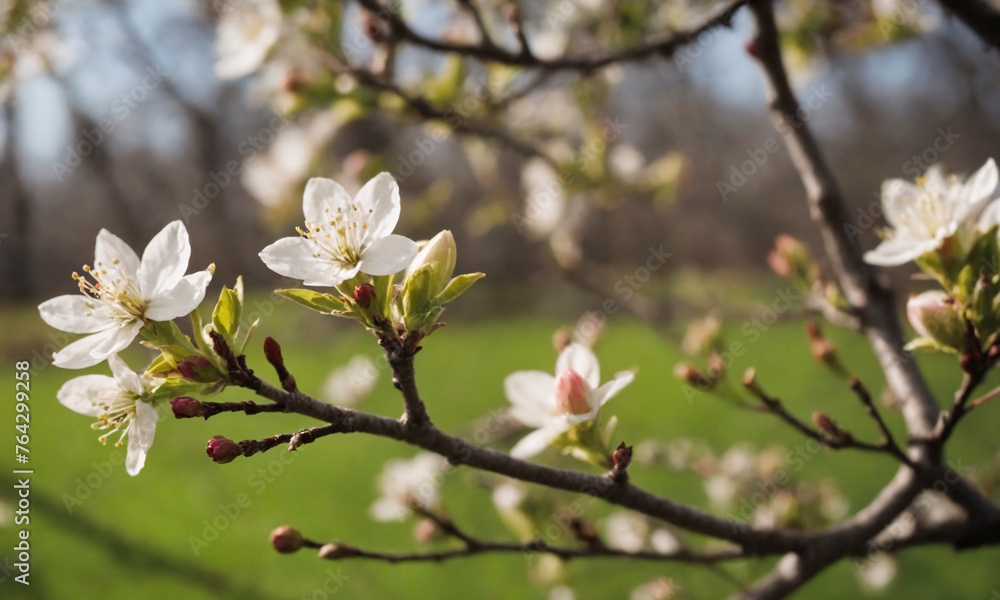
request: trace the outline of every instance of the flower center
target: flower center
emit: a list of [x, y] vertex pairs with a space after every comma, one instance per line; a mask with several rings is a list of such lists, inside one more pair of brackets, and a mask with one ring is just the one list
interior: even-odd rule
[[[106, 316], [127, 321], [143, 318], [145, 306], [139, 291], [120, 266], [120, 260], [115, 258], [109, 266], [98, 260], [93, 268], [88, 265], [83, 265], [83, 271], [93, 277], [93, 282], [75, 272], [71, 276], [77, 281], [80, 290], [84, 295], [102, 302], [101, 307], [91, 303], [87, 304], [96, 311], [103, 311]], [[89, 317], [94, 313], [88, 313]]]
[[360, 261], [361, 255], [367, 245], [368, 221], [373, 210], [371, 208], [365, 214], [352, 203], [345, 212], [343, 207], [338, 207], [335, 214], [328, 208], [324, 210], [325, 222], [316, 223], [306, 220], [307, 231], [297, 228], [299, 234], [314, 243], [318, 250], [313, 256], [321, 259], [324, 255], [333, 260], [352, 267]]
[[98, 420], [91, 425], [93, 429], [102, 430], [110, 430], [99, 437], [100, 444], [106, 444], [108, 438], [121, 430], [121, 434], [115, 444], [116, 448], [121, 446], [123, 439], [128, 432], [136, 412], [135, 404], [136, 400], [135, 395], [125, 392], [101, 395], [92, 402], [94, 406], [102, 408], [105, 412], [99, 415]]
[[566, 369], [556, 378], [555, 389], [556, 404], [555, 409], [556, 414], [569, 415], [586, 415], [592, 410], [588, 398], [590, 391], [590, 384], [578, 373], [572, 369]]

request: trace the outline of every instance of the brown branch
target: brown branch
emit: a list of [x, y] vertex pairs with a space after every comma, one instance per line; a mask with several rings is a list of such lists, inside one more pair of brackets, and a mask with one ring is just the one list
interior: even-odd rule
[[942, 7], [949, 13], [956, 17], [980, 37], [985, 44], [993, 49], [1000, 50], [1000, 12], [984, 0], [938, 0]]
[[243, 456], [248, 457], [260, 452], [265, 452], [278, 446], [288, 444], [288, 451], [295, 451], [302, 445], [310, 443], [321, 437], [340, 432], [338, 428], [331, 425], [303, 429], [293, 434], [282, 434], [259, 440], [243, 440], [237, 444]]
[[895, 456], [903, 463], [915, 469], [915, 465], [897, 443], [894, 437], [884, 421], [880, 413], [875, 406], [868, 390], [858, 379], [851, 379], [850, 384], [851, 389], [858, 397], [862, 402], [868, 415], [875, 421], [878, 428], [883, 437], [883, 442], [879, 445]]
[[[864, 451], [884, 453], [891, 455], [907, 465], [913, 467], [913, 462], [896, 446], [894, 441], [880, 444], [871, 444], [857, 440], [849, 433], [833, 426], [834, 432], [825, 432], [809, 425], [790, 413], [778, 398], [768, 395], [758, 384], [755, 377], [749, 375], [749, 370], [748, 375], [744, 378], [743, 386], [752, 394], [761, 401], [764, 410], [778, 417], [806, 436], [829, 448], [836, 450], [850, 448]], [[887, 430], [883, 430], [883, 434], [887, 435]], [[877, 419], [881, 424], [881, 417]], [[891, 440], [891, 434], [887, 439]]]
[[574, 70], [586, 73], [617, 63], [642, 61], [657, 56], [670, 56], [678, 49], [695, 41], [700, 35], [717, 27], [730, 27], [734, 13], [748, 0], [731, 0], [710, 11], [701, 23], [691, 28], [655, 37], [637, 46], [610, 51], [603, 51], [551, 59], [543, 59], [533, 55], [528, 48], [522, 33], [518, 36], [523, 43], [516, 53], [499, 47], [482, 44], [454, 43], [427, 37], [416, 32], [397, 14], [377, 0], [359, 0], [360, 4], [376, 17], [386, 22], [390, 28], [395, 39], [411, 43], [433, 51], [455, 53], [487, 61], [510, 65], [551, 70]]

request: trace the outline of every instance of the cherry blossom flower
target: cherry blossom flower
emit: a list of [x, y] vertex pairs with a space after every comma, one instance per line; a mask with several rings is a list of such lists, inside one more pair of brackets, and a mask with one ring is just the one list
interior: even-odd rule
[[511, 374], [505, 379], [505, 392], [512, 405], [509, 413], [522, 424], [537, 429], [517, 443], [510, 453], [513, 457], [524, 458], [536, 455], [562, 434], [582, 423], [595, 420], [601, 407], [635, 379], [631, 371], [618, 372], [610, 382], [600, 385], [600, 373], [598, 360], [589, 348], [576, 343], [568, 345], [556, 362], [556, 377], [539, 371], [522, 371]]
[[394, 274], [406, 268], [417, 253], [418, 247], [415, 242], [403, 236], [392, 234], [400, 215], [400, 199], [398, 186], [389, 173], [383, 172], [365, 184], [353, 199], [340, 184], [328, 179], [314, 178], [307, 183], [303, 201], [306, 229], [300, 236], [283, 238], [265, 248], [260, 254], [261, 259], [272, 270], [284, 276], [303, 280], [305, 285], [332, 287], [352, 278], [359, 272], [374, 276]]
[[78, 413], [99, 419], [92, 425], [96, 429], [109, 430], [99, 438], [103, 445], [112, 434], [121, 433], [114, 446], [120, 446], [127, 434], [128, 438], [126, 469], [129, 475], [135, 476], [141, 471], [154, 438], [158, 414], [153, 405], [144, 400], [155, 385], [154, 381], [136, 374], [115, 353], [107, 358], [114, 377], [96, 374], [80, 376], [66, 382], [57, 393], [57, 398], [61, 404]]
[[259, 68], [270, 50], [280, 36], [282, 20], [281, 7], [277, 0], [245, 0], [221, 12], [217, 30], [218, 38], [214, 48], [219, 58], [215, 65], [216, 75], [222, 79], [236, 79], [250, 74]]
[[952, 238], [966, 248], [976, 229], [983, 226], [976, 221], [984, 209], [994, 199], [998, 181], [997, 165], [992, 158], [963, 183], [954, 177], [946, 178], [938, 165], [932, 166], [916, 184], [900, 179], [890, 179], [883, 183], [881, 197], [886, 219], [891, 227], [887, 236], [877, 248], [865, 254], [865, 261], [875, 265], [886, 266], [900, 265], [942, 248]]
[[70, 333], [93, 334], [74, 342], [54, 354], [54, 364], [59, 367], [73, 369], [93, 366], [129, 346], [144, 325], [150, 321], [166, 321], [191, 313], [201, 302], [212, 276], [211, 270], [201, 271], [185, 276], [190, 256], [189, 234], [180, 220], [167, 224], [147, 245], [141, 260], [131, 248], [115, 235], [103, 229], [97, 235], [94, 266], [82, 268], [94, 281], [73, 273], [83, 295], [63, 295], [44, 302], [38, 307], [42, 319], [51, 326]]
[[370, 506], [370, 514], [376, 521], [398, 521], [408, 515], [412, 506], [419, 506], [426, 509], [436, 508], [440, 502], [440, 485], [443, 473], [448, 467], [448, 461], [440, 455], [428, 452], [421, 452], [410, 460], [392, 460], [387, 462], [378, 480], [378, 486], [382, 495]]

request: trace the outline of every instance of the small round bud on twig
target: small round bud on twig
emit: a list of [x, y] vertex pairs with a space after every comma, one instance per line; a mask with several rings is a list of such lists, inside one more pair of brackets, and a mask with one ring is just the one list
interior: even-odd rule
[[186, 418], [205, 417], [205, 412], [204, 407], [199, 400], [185, 396], [174, 398], [171, 402], [171, 406], [174, 416], [179, 419]]
[[756, 384], [756, 370], [752, 367], [748, 367], [744, 373], [742, 381], [743, 386], [749, 388], [753, 388]]
[[712, 387], [713, 383], [712, 381], [691, 364], [682, 362], [675, 365], [674, 371], [674, 375], [680, 379], [698, 388], [707, 389]]
[[319, 557], [324, 559], [333, 560], [357, 554], [357, 549], [340, 543], [329, 543], [331, 544], [326, 544], [319, 549], [318, 554]]
[[298, 530], [286, 525], [277, 528], [271, 532], [270, 537], [271, 544], [278, 553], [293, 553], [299, 550], [303, 544], [303, 539], [301, 534]]
[[612, 454], [612, 462], [616, 471], [624, 471], [630, 465], [632, 458], [633, 450], [633, 446], [626, 446], [624, 442], [622, 442]]
[[353, 296], [355, 301], [363, 308], [367, 308], [371, 305], [372, 300], [376, 298], [376, 291], [373, 285], [368, 283], [360, 284], [355, 288]]
[[236, 458], [242, 455], [242, 451], [237, 443], [221, 435], [215, 435], [208, 443], [206, 449], [207, 454], [215, 463], [224, 464], [231, 462]]
[[812, 415], [812, 419], [815, 425], [823, 431], [828, 434], [835, 437], [839, 437], [842, 432], [835, 422], [828, 416], [820, 412], [814, 412]]
[[421, 519], [416, 525], [413, 532], [415, 540], [420, 543], [427, 543], [443, 537], [443, 533], [438, 525], [432, 519]]

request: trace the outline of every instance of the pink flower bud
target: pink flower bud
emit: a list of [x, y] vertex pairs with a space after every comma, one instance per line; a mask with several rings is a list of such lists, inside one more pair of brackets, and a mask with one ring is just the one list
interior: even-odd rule
[[214, 462], [222, 464], [228, 463], [232, 461], [237, 457], [242, 455], [242, 451], [237, 443], [221, 435], [217, 435], [210, 440], [207, 445], [206, 451], [208, 455]]
[[633, 446], [626, 446], [624, 442], [622, 442], [612, 454], [612, 462], [616, 471], [623, 471], [630, 465], [632, 458], [633, 450]]
[[271, 532], [270, 537], [271, 544], [278, 553], [291, 553], [295, 552], [301, 548], [303, 544], [303, 539], [301, 534], [298, 530], [286, 525], [277, 528]]
[[576, 415], [589, 414], [591, 407], [588, 398], [590, 391], [590, 385], [581, 375], [572, 369], [566, 369], [557, 377], [555, 385], [556, 410], [559, 414]]
[[907, 303], [907, 317], [914, 330], [923, 337], [928, 338], [943, 346], [958, 349], [964, 347], [966, 330], [963, 317], [955, 307], [955, 301], [944, 292], [935, 290], [924, 292], [918, 295], [910, 297]]
[[264, 341], [264, 352], [266, 360], [272, 365], [276, 367], [283, 367], [284, 363], [280, 345], [271, 337], [266, 337]]
[[358, 553], [357, 549], [340, 543], [330, 543], [321, 547], [318, 552], [318, 556], [325, 559], [332, 560], [354, 555]]
[[197, 381], [202, 379], [202, 375], [197, 370], [213, 369], [212, 363], [202, 356], [196, 355], [189, 355], [177, 363], [177, 369], [185, 379], [193, 380]]
[[171, 402], [171, 407], [176, 419], [201, 417], [205, 416], [204, 407], [201, 402], [196, 399], [189, 397], [184, 396], [175, 398]]
[[366, 283], [357, 286], [354, 291], [354, 300], [363, 308], [368, 308], [373, 300], [376, 296], [376, 291], [373, 285]]

